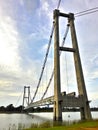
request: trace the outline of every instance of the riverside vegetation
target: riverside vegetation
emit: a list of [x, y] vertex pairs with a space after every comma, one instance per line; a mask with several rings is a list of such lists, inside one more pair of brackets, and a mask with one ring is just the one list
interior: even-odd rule
[[98, 119], [94, 120], [88, 121], [80, 121], [76, 122], [78, 121], [70, 122], [63, 122], [62, 124], [60, 123], [52, 123], [52, 121], [47, 121], [41, 124], [38, 124], [34, 123], [36, 124], [31, 124], [31, 127], [30, 128], [26, 128], [25, 124], [18, 124], [18, 127], [14, 124], [10, 126], [9, 126], [8, 130], [98, 130]]
[[26, 130], [98, 130], [98, 119], [94, 120], [88, 121], [83, 121], [75, 122], [75, 121], [71, 124], [68, 123], [70, 122], [65, 122], [61, 125], [59, 124], [55, 124], [55, 122], [53, 126], [52, 123], [49, 121], [43, 123], [39, 125], [37, 124], [32, 124], [31, 128], [27, 129], [23, 129]]

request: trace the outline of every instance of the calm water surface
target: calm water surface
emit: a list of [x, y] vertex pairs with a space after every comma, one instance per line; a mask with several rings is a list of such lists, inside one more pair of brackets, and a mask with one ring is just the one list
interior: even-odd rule
[[[36, 123], [40, 124], [41, 123], [48, 120], [52, 120], [53, 118], [53, 113], [34, 113], [30, 115], [22, 114], [0, 114], [0, 130], [15, 130], [19, 128], [21, 128], [21, 126], [25, 128], [28, 128], [32, 125], [30, 124]], [[64, 112], [63, 115], [63, 120], [65, 121], [69, 121], [80, 120], [80, 113], [78, 112]], [[98, 120], [98, 112], [92, 112], [92, 116], [95, 120], [97, 118]]]

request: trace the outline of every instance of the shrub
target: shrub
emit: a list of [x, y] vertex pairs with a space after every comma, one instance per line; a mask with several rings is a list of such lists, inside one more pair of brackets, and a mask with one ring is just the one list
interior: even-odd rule
[[51, 122], [49, 121], [47, 121], [39, 125], [40, 128], [47, 128], [51, 127]]
[[38, 124], [34, 123], [30, 125], [32, 126], [29, 128], [38, 128]]

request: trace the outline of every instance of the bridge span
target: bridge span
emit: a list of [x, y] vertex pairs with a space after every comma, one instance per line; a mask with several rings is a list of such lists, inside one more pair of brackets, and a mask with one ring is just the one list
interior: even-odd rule
[[[88, 120], [92, 119], [89, 103], [88, 97], [87, 94], [85, 82], [83, 72], [82, 67], [79, 50], [78, 44], [75, 27], [74, 22], [74, 14], [72, 13], [67, 14], [63, 13], [56, 9], [55, 11], [54, 9], [53, 15], [54, 21], [54, 25], [52, 33], [52, 35], [54, 30], [54, 71], [53, 71], [51, 79], [50, 79], [48, 87], [46, 88], [46, 92], [47, 91], [53, 76], [54, 74], [54, 96], [53, 96], [34, 102], [35, 97], [38, 91], [39, 85], [41, 81], [41, 77], [39, 78], [38, 86], [37, 86], [33, 99], [31, 103], [29, 103], [29, 95], [30, 91], [28, 86], [28, 97], [23, 97], [28, 99], [28, 105], [25, 109], [25, 110], [30, 108], [35, 107], [47, 105], [52, 105], [52, 103], [54, 107], [53, 108], [54, 115], [53, 119], [56, 121], [62, 121], [62, 108], [65, 107], [79, 107], [80, 109], [81, 119], [83, 120], [87, 119]], [[78, 93], [79, 96], [76, 96], [74, 92], [67, 94], [65, 93], [67, 92], [61, 92], [61, 82], [60, 65], [61, 67], [60, 60], [60, 55], [61, 51], [66, 52], [74, 53], [73, 54], [74, 63], [75, 69], [76, 79], [77, 83]], [[72, 47], [65, 47], [60, 45], [59, 38], [59, 17], [62, 17], [67, 18], [68, 22], [68, 25], [70, 29], [71, 39], [72, 43]], [[43, 75], [44, 67], [42, 67], [42, 71], [41, 76], [42, 76]], [[49, 53], [46, 53], [46, 57], [48, 54]], [[45, 64], [46, 62], [46, 58], [44, 63]], [[51, 34], [50, 39], [52, 36]], [[46, 93], [45, 91], [44, 96]], [[65, 38], [64, 39], [65, 41]]]
[[[61, 95], [59, 102], [62, 104], [62, 108], [65, 107], [83, 107], [84, 103], [83, 105], [83, 100], [84, 100], [83, 96], [78, 95], [80, 96], [76, 96], [75, 92], [70, 93], [66, 94], [66, 92], [62, 92]], [[54, 98], [54, 96], [50, 96], [50, 97], [34, 102], [32, 102], [26, 107], [23, 109], [27, 110], [33, 107], [36, 107], [48, 105], [53, 105], [55, 103]]]

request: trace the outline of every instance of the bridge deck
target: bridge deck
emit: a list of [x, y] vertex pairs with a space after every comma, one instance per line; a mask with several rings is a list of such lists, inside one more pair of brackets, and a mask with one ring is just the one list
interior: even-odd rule
[[[62, 107], [82, 107], [83, 105], [83, 96], [79, 96], [77, 97], [75, 96], [75, 92], [74, 92], [67, 94], [64, 92], [61, 93], [61, 98], [60, 102], [62, 103]], [[55, 100], [54, 102], [54, 96], [53, 96], [46, 98], [42, 100], [34, 102], [31, 102], [26, 108], [25, 106], [25, 110], [30, 108], [35, 107], [41, 106], [50, 105], [54, 104]]]

